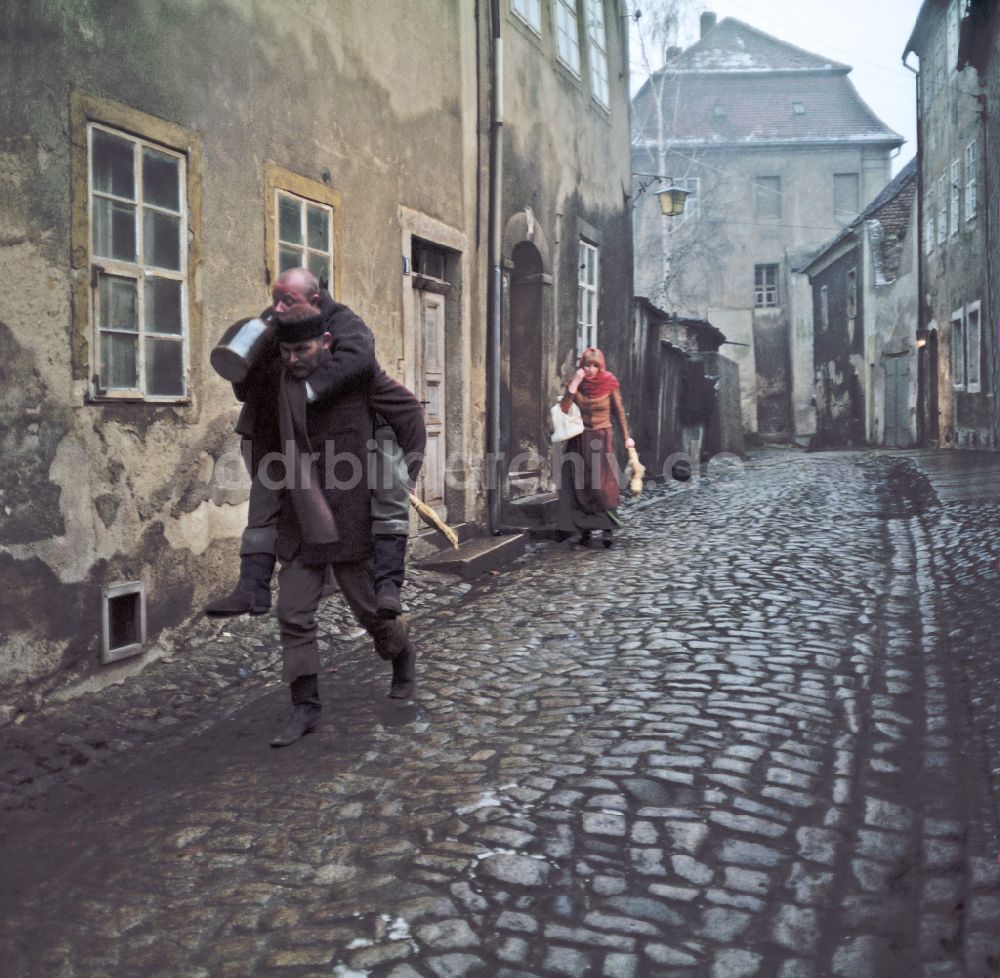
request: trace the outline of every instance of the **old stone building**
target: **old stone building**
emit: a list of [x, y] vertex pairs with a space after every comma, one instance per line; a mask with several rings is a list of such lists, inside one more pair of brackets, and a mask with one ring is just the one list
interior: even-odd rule
[[877, 444], [903, 448], [917, 441], [917, 270], [916, 159], [911, 161], [856, 218], [797, 271], [807, 274], [812, 291], [812, 306], [816, 434], [811, 443], [816, 447]]
[[987, 271], [988, 213], [986, 209], [986, 144], [996, 139], [984, 122], [985, 95], [976, 67], [959, 57], [961, 28], [967, 5], [959, 0], [924, 0], [903, 56], [915, 53], [919, 59], [917, 95], [922, 297], [919, 325], [927, 340], [921, 354], [921, 374], [927, 378], [919, 408], [923, 438], [929, 444], [964, 447], [996, 447], [998, 430], [994, 404], [996, 359], [995, 310], [991, 314]]
[[[903, 140], [878, 120], [858, 95], [849, 78], [850, 67], [804, 51], [730, 17], [717, 23], [714, 13], [702, 15], [700, 41], [683, 51], [677, 51], [633, 99], [633, 155], [635, 210], [636, 291], [663, 308], [712, 322], [735, 344], [729, 354], [739, 362], [744, 429], [765, 439], [806, 439], [814, 433], [812, 323], [809, 291], [790, 272], [849, 221], [885, 186], [890, 174], [890, 155]], [[657, 175], [692, 192], [683, 218], [663, 223], [646, 188]]]
[[122, 676], [165, 648], [207, 596], [233, 579], [248, 487], [232, 428], [237, 413], [232, 391], [209, 367], [209, 352], [227, 325], [268, 305], [268, 285], [283, 268], [304, 263], [329, 278], [331, 291], [372, 325], [381, 363], [425, 402], [430, 441], [420, 493], [452, 522], [486, 526], [510, 493], [505, 469], [498, 489], [491, 490], [483, 455], [548, 444], [542, 420], [581, 334], [616, 350], [616, 327], [627, 314], [631, 288], [625, 43], [618, 0], [423, 0], [417, 19], [389, 0], [179, 2], [119, 4], [30, 0], [0, 9], [2, 294], [0, 357], [3, 472], [0, 483], [0, 679], [8, 706], [61, 684], [97, 685]]
[[495, 310], [500, 332], [497, 428], [488, 451], [498, 454], [500, 473], [493, 528], [534, 522], [532, 500], [552, 489], [549, 411], [575, 368], [578, 355], [587, 344], [601, 347], [611, 370], [624, 371], [628, 351], [632, 286], [631, 215], [625, 194], [629, 183], [628, 59], [625, 4], [619, 0], [512, 0], [499, 5], [503, 15], [497, 28], [503, 36], [503, 114], [500, 141], [499, 261], [501, 309]]

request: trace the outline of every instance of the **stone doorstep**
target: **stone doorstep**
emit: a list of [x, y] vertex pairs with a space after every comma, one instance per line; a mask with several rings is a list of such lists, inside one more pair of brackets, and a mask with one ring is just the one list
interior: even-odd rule
[[465, 540], [457, 549], [449, 548], [415, 562], [420, 568], [458, 575], [466, 580], [470, 580], [513, 561], [525, 553], [527, 538], [525, 534], [519, 533], [507, 536], [481, 537]]
[[[433, 528], [423, 525], [417, 536], [410, 537], [408, 560], [417, 563], [453, 549], [443, 534]], [[467, 522], [448, 524], [456, 534], [460, 544], [482, 535], [482, 529], [473, 523]]]
[[503, 522], [508, 525], [526, 529], [531, 529], [555, 524], [558, 505], [558, 494], [554, 492], [547, 492], [524, 497], [507, 502], [503, 509]]

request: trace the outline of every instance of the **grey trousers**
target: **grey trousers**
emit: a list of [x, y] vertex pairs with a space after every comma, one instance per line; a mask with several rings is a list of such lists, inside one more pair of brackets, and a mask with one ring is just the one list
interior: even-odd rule
[[[288, 684], [301, 676], [319, 673], [320, 669], [316, 614], [322, 595], [327, 565], [303, 565], [297, 556], [292, 562], [282, 562], [278, 577], [277, 616], [279, 620], [283, 662], [282, 680]], [[403, 618], [383, 619], [377, 615], [371, 561], [364, 560], [350, 563], [329, 564], [337, 583], [358, 622], [373, 637], [376, 651], [383, 660], [391, 660], [409, 647], [408, 626]]]
[[[385, 423], [374, 430], [374, 448], [369, 459], [368, 478], [372, 490], [371, 503], [372, 528], [373, 535], [408, 535], [410, 504], [404, 455], [391, 428]], [[279, 488], [268, 488], [259, 477], [258, 473], [251, 471], [251, 481], [247, 525], [241, 538], [240, 554], [266, 553], [274, 555], [276, 547], [278, 518], [283, 490]], [[244, 459], [249, 459], [249, 444], [244, 442]]]

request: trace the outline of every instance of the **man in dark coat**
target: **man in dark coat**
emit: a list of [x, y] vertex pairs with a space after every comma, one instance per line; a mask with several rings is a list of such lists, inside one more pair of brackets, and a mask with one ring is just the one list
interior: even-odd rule
[[[273, 439], [276, 419], [269, 408], [259, 412], [261, 384], [266, 384], [270, 362], [279, 356], [276, 340], [264, 351], [243, 382], [233, 384], [235, 395], [244, 404], [235, 430], [245, 437], [243, 445], [251, 480], [247, 526], [241, 537], [239, 581], [231, 592], [206, 604], [205, 614], [216, 617], [266, 613], [272, 604], [270, 584], [276, 561], [276, 545], [280, 492], [272, 491], [256, 476], [264, 444]], [[284, 270], [272, 289], [273, 305], [261, 315], [281, 317], [294, 305], [308, 305], [321, 310], [325, 330], [334, 338], [328, 355], [320, 360], [305, 381], [309, 401], [334, 399], [353, 384], [379, 374], [373, 334], [361, 318], [343, 304], [337, 303], [309, 270], [301, 267]], [[381, 478], [372, 495], [373, 531], [375, 538], [374, 575], [379, 615], [392, 618], [401, 613], [400, 589], [403, 585], [409, 528], [409, 498], [402, 455], [391, 425], [377, 426], [375, 436], [388, 478]]]
[[265, 464], [269, 479], [283, 479], [276, 548], [281, 563], [277, 609], [281, 633], [283, 661], [282, 679], [290, 684], [293, 716], [271, 744], [284, 747], [315, 728], [321, 710], [318, 689], [319, 657], [316, 616], [328, 565], [359, 623], [372, 635], [379, 656], [392, 663], [391, 697], [411, 696], [415, 683], [415, 653], [405, 619], [379, 617], [372, 575], [371, 473], [374, 466], [374, 419], [376, 412], [390, 423], [415, 477], [426, 438], [421, 406], [412, 393], [382, 372], [346, 383], [335, 399], [309, 402], [306, 385], [310, 376], [328, 360], [332, 339], [321, 311], [298, 304], [279, 317], [276, 335], [281, 352], [247, 398], [255, 415], [253, 443], [256, 464]]

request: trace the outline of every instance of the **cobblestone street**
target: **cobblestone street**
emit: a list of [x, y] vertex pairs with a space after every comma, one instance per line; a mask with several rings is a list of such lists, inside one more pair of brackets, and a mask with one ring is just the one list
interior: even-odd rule
[[[458, 978], [642, 978], [995, 978], [1000, 972], [1000, 902], [998, 673], [1000, 502], [941, 503], [905, 457], [768, 450], [739, 469], [650, 492], [624, 509], [625, 526], [611, 549], [539, 541], [510, 569], [470, 587], [430, 575], [407, 591], [419, 654], [417, 695], [409, 703], [388, 700], [389, 670], [357, 634], [346, 649], [334, 637], [322, 677], [323, 721], [315, 733], [285, 751], [266, 746], [287, 710], [287, 690], [278, 683], [274, 617], [199, 627], [191, 646], [115, 689], [42, 708], [3, 730], [0, 854], [0, 971], [11, 978]], [[333, 599], [323, 612], [328, 634], [346, 619]]]

